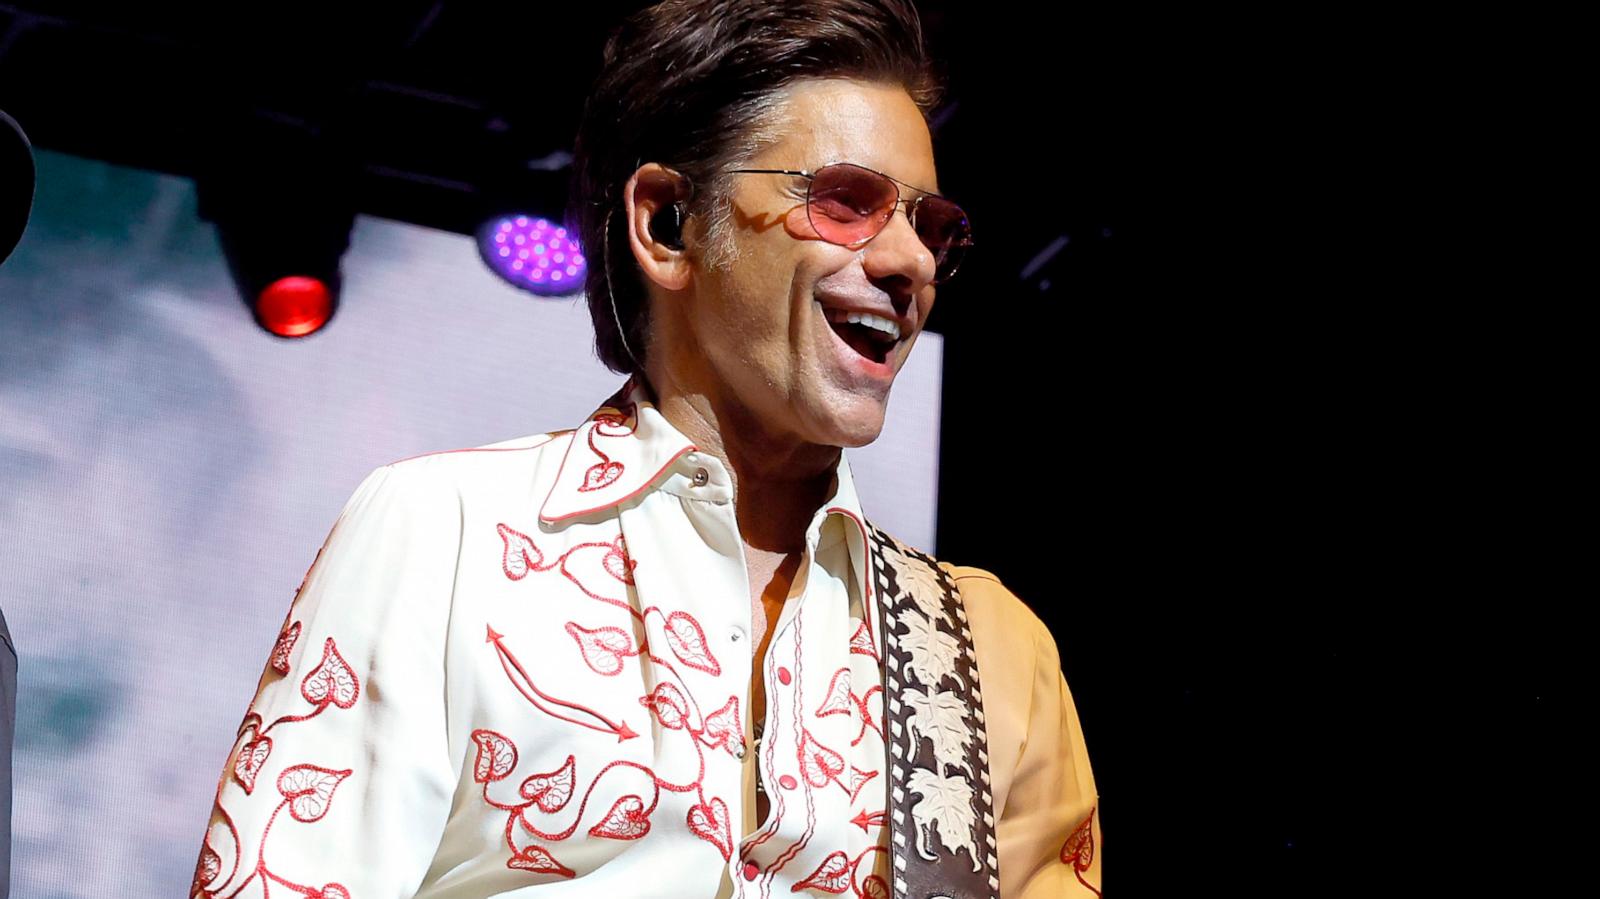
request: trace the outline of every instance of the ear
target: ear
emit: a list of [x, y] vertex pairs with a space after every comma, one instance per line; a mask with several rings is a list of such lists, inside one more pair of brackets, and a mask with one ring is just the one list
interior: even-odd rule
[[674, 249], [656, 240], [651, 233], [649, 223], [658, 211], [676, 201], [686, 201], [689, 193], [687, 183], [682, 176], [652, 161], [643, 165], [630, 177], [623, 191], [629, 243], [633, 254], [645, 276], [665, 290], [674, 291], [685, 289], [691, 279], [692, 265], [685, 251]]

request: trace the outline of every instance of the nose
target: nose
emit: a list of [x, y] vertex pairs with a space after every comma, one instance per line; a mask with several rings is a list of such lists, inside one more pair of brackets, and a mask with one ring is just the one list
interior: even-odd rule
[[893, 295], [902, 293], [915, 297], [931, 282], [935, 274], [935, 260], [932, 252], [922, 241], [911, 224], [902, 203], [890, 217], [883, 230], [862, 248], [864, 270], [875, 283], [887, 280], [900, 282], [898, 290], [888, 290]]

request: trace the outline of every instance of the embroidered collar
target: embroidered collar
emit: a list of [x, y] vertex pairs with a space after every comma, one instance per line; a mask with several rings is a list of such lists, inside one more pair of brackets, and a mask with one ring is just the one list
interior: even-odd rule
[[[555, 482], [540, 510], [540, 521], [546, 528], [607, 510], [652, 489], [670, 489], [671, 471], [699, 449], [657, 410], [650, 389], [641, 379], [632, 378], [596, 409], [576, 431], [569, 444]], [[829, 497], [821, 504], [807, 529], [807, 545], [823, 549], [837, 541], [837, 529], [824, 534], [826, 520], [837, 513], [846, 516], [854, 526], [842, 530], [859, 535], [861, 543], [852, 542], [852, 549], [865, 549], [865, 521], [848, 462], [841, 452]], [[707, 496], [731, 498], [731, 488], [719, 466], [705, 466], [717, 472], [708, 484]]]

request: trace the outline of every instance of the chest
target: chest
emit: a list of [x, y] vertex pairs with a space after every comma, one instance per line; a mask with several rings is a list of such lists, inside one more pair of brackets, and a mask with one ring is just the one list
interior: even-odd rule
[[[876, 657], [852, 651], [852, 636], [866, 624], [843, 545], [794, 561], [743, 558], [730, 521], [683, 521], [682, 510], [642, 504], [611, 519], [544, 534], [508, 520], [479, 526], [464, 545], [451, 638], [460, 674], [450, 679], [450, 741], [462, 768], [456, 806], [473, 810], [458, 826], [494, 836], [502, 868], [521, 857], [556, 879], [622, 852], [654, 860], [706, 882], [676, 884], [673, 895], [713, 895], [722, 876], [735, 887], [788, 892], [840, 856], [877, 868], [885, 835], [880, 821], [887, 802], [882, 735], [882, 695]], [[756, 774], [773, 787], [770, 812], [757, 816], [747, 786]], [[773, 588], [790, 597], [779, 615], [753, 615]], [[751, 737], [756, 715], [768, 723], [759, 754]]]

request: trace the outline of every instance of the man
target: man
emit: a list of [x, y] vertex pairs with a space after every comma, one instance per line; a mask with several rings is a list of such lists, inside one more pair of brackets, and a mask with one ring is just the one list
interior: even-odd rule
[[346, 897], [926, 895], [1037, 897], [1099, 893], [1097, 794], [1050, 634], [990, 573], [935, 562], [873, 527], [862, 512], [841, 447], [867, 444], [880, 432], [890, 386], [970, 236], [959, 207], [939, 196], [925, 114], [934, 98], [915, 14], [906, 3], [841, 0], [799, 4], [666, 2], [633, 16], [611, 39], [576, 145], [576, 217], [595, 272], [587, 286], [602, 359], [630, 379], [579, 428], [393, 462], [370, 473], [350, 499], [298, 592], [223, 774], [195, 880], [195, 894]]

